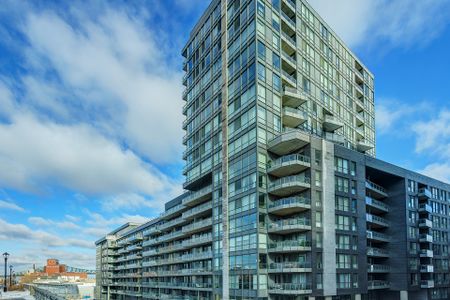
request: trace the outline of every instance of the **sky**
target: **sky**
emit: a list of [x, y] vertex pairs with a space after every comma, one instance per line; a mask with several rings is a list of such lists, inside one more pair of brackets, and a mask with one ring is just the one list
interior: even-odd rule
[[[47, 258], [54, 257], [71, 266], [95, 269], [95, 241], [108, 232], [126, 222], [144, 222], [159, 215], [165, 202], [182, 193], [182, 104], [182, 63], [181, 50], [195, 22], [209, 4], [209, 0], [158, 0], [118, 1], [22, 1], [4, 0], [0, 10], [0, 251], [11, 253], [10, 262], [20, 271], [34, 264], [43, 265]], [[450, 183], [450, 1], [432, 0], [310, 0], [311, 4], [374, 74], [376, 94], [377, 157]]]

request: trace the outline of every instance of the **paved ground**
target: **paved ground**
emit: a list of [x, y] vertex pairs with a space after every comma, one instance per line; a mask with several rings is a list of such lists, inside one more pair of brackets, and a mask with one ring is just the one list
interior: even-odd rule
[[17, 300], [34, 300], [34, 297], [30, 295], [31, 294], [27, 291], [16, 291], [12, 292], [9, 292], [5, 293], [1, 292], [0, 295], [0, 299]]

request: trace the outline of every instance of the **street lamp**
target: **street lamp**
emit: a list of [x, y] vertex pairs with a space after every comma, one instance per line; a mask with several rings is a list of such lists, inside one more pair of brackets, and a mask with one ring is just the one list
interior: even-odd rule
[[10, 254], [6, 252], [4, 253], [3, 254], [3, 255], [5, 262], [4, 280], [4, 292], [7, 292], [7, 285], [6, 287], [7, 283], [7, 260]]
[[14, 266], [10, 265], [10, 288], [13, 284], [12, 283], [12, 271], [13, 267]]

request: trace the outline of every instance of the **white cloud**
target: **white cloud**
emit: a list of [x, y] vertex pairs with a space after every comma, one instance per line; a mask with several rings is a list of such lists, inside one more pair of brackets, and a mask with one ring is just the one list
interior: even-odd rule
[[86, 248], [90, 249], [94, 248], [94, 242], [81, 239], [69, 238], [62, 238], [60, 237], [41, 230], [33, 230], [26, 226], [22, 224], [14, 224], [10, 223], [0, 218], [0, 240], [11, 242], [17, 241], [21, 242], [34, 243], [37, 245], [45, 245], [49, 247], [71, 247]]
[[25, 212], [25, 209], [22, 207], [12, 202], [3, 200], [0, 200], [0, 209], [11, 210], [22, 212]]
[[0, 172], [0, 185], [23, 190], [37, 190], [41, 184], [51, 181], [67, 188], [90, 194], [110, 194], [136, 191], [151, 195], [157, 195], [171, 190], [175, 184], [163, 174], [149, 164], [144, 162], [134, 153], [130, 150], [121, 149], [118, 145], [102, 136], [91, 127], [87, 125], [63, 125], [42, 121], [29, 114], [21, 114], [13, 117], [11, 124], [0, 124], [0, 163], [4, 172]]
[[[394, 134], [399, 133], [403, 135], [406, 133], [400, 128], [406, 127], [411, 128], [411, 121], [412, 117], [417, 116], [418, 113], [428, 111], [430, 110], [429, 106], [426, 102], [419, 103], [415, 105], [407, 105], [400, 102], [396, 100], [388, 99], [379, 99], [376, 104], [376, 124], [377, 130], [379, 134]], [[394, 131], [390, 129], [395, 129]], [[418, 118], [414, 118], [415, 120]]]
[[130, 17], [118, 11], [108, 10], [97, 21], [80, 12], [76, 15], [77, 27], [72, 26], [58, 15], [51, 13], [32, 13], [28, 15], [24, 31], [30, 43], [27, 54], [39, 72], [54, 71], [59, 79], [51, 81], [51, 88], [41, 87], [47, 83], [28, 79], [29, 96], [35, 95], [48, 101], [39, 101], [40, 106], [46, 105], [51, 110], [61, 110], [58, 106], [58, 101], [49, 101], [59, 94], [54, 88], [70, 91], [73, 95], [68, 104], [72, 114], [79, 108], [78, 115], [88, 111], [95, 119], [95, 124], [112, 136], [124, 141], [141, 155], [159, 163], [172, 163], [180, 161], [182, 132], [181, 127], [182, 113], [181, 115], [182, 99], [181, 71], [165, 63], [165, 52], [170, 50], [157, 43], [155, 37], [147, 30], [143, 20]]
[[441, 163], [443, 164], [438, 163], [434, 163], [427, 166], [424, 169], [420, 171], [419, 172], [431, 177], [442, 181], [450, 184], [450, 162], [446, 162], [448, 163]]
[[41, 217], [30, 217], [29, 219], [28, 217], [28, 222], [34, 225], [39, 226], [44, 226], [57, 227], [61, 229], [73, 230], [77, 230], [81, 227], [73, 222], [65, 220], [63, 221], [55, 221], [50, 219], [46, 219]]
[[[106, 198], [102, 200], [102, 207], [104, 211], [134, 211], [139, 210], [145, 208], [153, 208], [157, 212], [162, 211], [164, 207], [163, 204], [167, 201], [153, 201], [146, 198], [140, 195], [132, 193], [127, 194], [121, 194]], [[173, 197], [165, 197], [165, 200], [168, 200]]]
[[381, 41], [384, 46], [399, 47], [421, 46], [426, 44], [438, 36], [449, 22], [450, 10], [450, 2], [438, 0], [423, 0], [419, 1], [413, 0], [342, 0], [338, 1], [322, 0], [308, 0], [311, 4], [350, 47], [367, 46], [372, 46]]

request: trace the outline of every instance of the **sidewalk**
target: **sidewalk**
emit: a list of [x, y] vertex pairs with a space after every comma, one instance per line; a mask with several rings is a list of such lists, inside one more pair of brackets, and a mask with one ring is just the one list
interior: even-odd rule
[[0, 294], [0, 299], [19, 300], [34, 300], [34, 297], [30, 295], [29, 291], [14, 291], [10, 292], [4, 293], [2, 291]]

